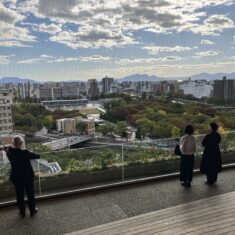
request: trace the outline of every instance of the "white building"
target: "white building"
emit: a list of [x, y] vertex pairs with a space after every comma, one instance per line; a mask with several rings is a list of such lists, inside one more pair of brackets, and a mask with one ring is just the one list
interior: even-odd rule
[[204, 80], [199, 80], [201, 81], [189, 81], [183, 82], [180, 86], [180, 90], [182, 90], [185, 95], [191, 95], [197, 98], [208, 97], [212, 96], [213, 92], [213, 85], [208, 82]]
[[56, 120], [56, 123], [58, 132], [63, 133], [72, 134], [76, 133], [76, 123], [74, 119], [75, 118], [63, 118], [65, 119], [60, 119]]

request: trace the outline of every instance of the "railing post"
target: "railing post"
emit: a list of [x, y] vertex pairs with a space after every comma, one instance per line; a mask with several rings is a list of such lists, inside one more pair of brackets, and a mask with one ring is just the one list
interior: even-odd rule
[[126, 180], [125, 179], [125, 177], [124, 172], [125, 174], [124, 169], [124, 147], [122, 143], [122, 181]]
[[41, 185], [40, 172], [39, 161], [37, 161], [38, 165], [38, 183], [39, 189], [39, 193], [40, 197], [42, 192], [41, 191]]

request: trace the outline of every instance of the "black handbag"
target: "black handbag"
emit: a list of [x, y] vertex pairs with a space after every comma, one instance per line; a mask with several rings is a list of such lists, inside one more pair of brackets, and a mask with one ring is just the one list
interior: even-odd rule
[[174, 153], [176, 156], [181, 156], [182, 154], [180, 149], [180, 145], [178, 144], [175, 146]]

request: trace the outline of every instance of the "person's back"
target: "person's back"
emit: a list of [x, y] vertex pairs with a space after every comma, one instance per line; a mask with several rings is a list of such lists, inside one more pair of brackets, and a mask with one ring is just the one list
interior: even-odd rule
[[15, 136], [13, 139], [13, 146], [8, 148], [6, 152], [12, 168], [10, 178], [15, 187], [17, 203], [21, 216], [25, 218], [25, 212], [24, 193], [26, 192], [28, 199], [28, 204], [31, 217], [37, 213], [37, 208], [35, 207], [34, 186], [34, 173], [31, 164], [30, 159], [36, 159], [40, 158], [40, 155], [31, 152], [25, 149], [22, 149], [23, 140], [21, 136]]
[[221, 141], [221, 137], [219, 133], [217, 131], [219, 126], [215, 123], [213, 121], [210, 125], [211, 129], [211, 133], [207, 134], [205, 137], [202, 142], [202, 146], [204, 147], [203, 155], [201, 160], [200, 169], [201, 173], [202, 173], [207, 175], [207, 179], [206, 183], [211, 184], [215, 183], [217, 180], [218, 174], [221, 170], [222, 166], [222, 162], [220, 149], [219, 145]]
[[211, 153], [217, 153], [221, 150], [219, 148], [219, 144], [221, 141], [221, 137], [219, 133], [215, 131], [210, 132], [212, 133], [206, 135], [206, 136], [202, 142], [202, 144], [205, 148], [205, 151], [207, 151]]
[[14, 148], [10, 147], [7, 151], [7, 156], [11, 164], [12, 169], [11, 170], [11, 174], [10, 178], [12, 181], [21, 180], [29, 180], [33, 178], [34, 177], [34, 173], [32, 168], [30, 160], [33, 159], [39, 158], [39, 155], [34, 154], [27, 150], [23, 150], [18, 148]]
[[194, 158], [194, 156], [196, 149], [196, 140], [194, 136], [193, 135], [194, 129], [192, 125], [187, 125], [184, 131], [186, 135], [182, 136], [180, 142], [181, 157], [180, 166], [180, 180], [182, 185], [185, 186], [190, 187], [192, 179], [193, 179]]
[[196, 140], [195, 136], [186, 134], [187, 135], [182, 136], [180, 141], [180, 145], [181, 151], [183, 155], [193, 155], [195, 153], [196, 149]]

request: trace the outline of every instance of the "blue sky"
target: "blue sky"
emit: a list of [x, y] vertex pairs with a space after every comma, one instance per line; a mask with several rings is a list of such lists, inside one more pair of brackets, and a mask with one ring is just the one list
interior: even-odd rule
[[234, 72], [235, 60], [235, 0], [144, 0], [26, 0], [1, 0], [0, 5], [0, 77], [7, 76], [16, 76], [33, 79], [40, 81], [57, 80], [86, 80], [92, 78], [101, 78], [106, 75], [116, 78], [120, 78], [131, 74], [142, 73], [164, 77], [181, 76], [189, 76], [193, 74], [204, 72], [214, 73], [219, 72]]

